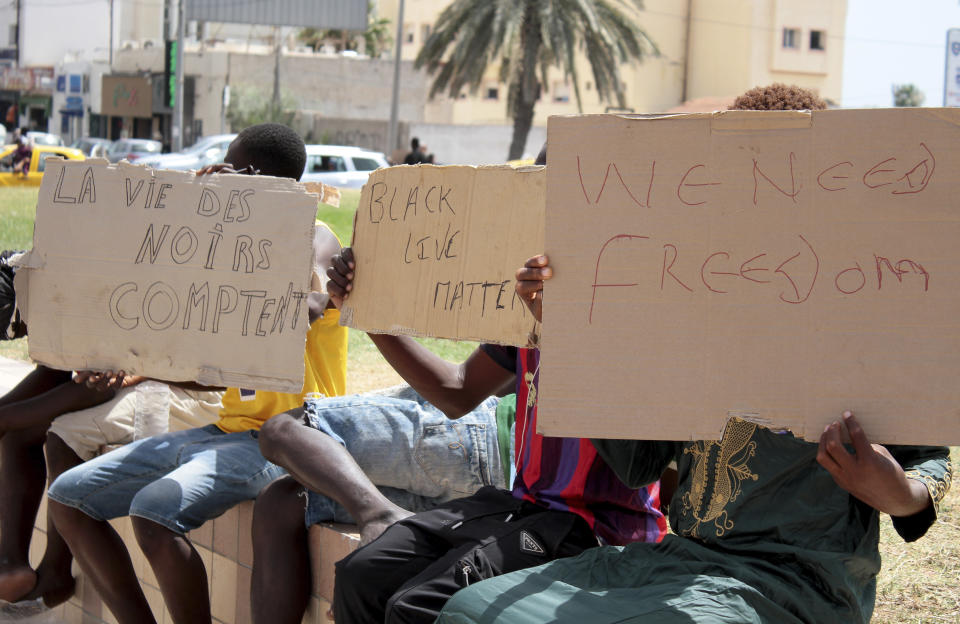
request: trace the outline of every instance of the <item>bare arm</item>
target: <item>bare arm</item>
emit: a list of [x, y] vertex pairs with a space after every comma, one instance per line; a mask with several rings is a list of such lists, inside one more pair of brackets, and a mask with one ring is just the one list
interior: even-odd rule
[[[458, 365], [441, 358], [408, 336], [395, 336], [383, 334], [369, 334], [371, 339], [389, 363], [412, 388], [451, 418], [457, 418], [469, 412], [487, 397], [498, 392], [504, 385], [515, 378], [515, 374], [500, 366], [481, 350], [477, 349], [462, 363]], [[349, 296], [356, 266], [351, 248], [346, 248], [333, 257], [327, 274], [330, 279], [326, 288], [338, 309]]]
[[[927, 509], [933, 502], [926, 486], [920, 481], [908, 478], [899, 463], [884, 446], [870, 443], [865, 433], [851, 412], [843, 413], [843, 419], [829, 425], [821, 436], [817, 460], [833, 477], [837, 484], [855, 497], [879, 511], [898, 517], [911, 516]], [[842, 442], [844, 430], [848, 433], [855, 452], [848, 452]]]

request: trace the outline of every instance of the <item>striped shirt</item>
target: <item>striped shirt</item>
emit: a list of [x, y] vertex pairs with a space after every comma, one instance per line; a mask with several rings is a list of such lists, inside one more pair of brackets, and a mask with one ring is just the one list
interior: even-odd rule
[[539, 351], [485, 344], [480, 347], [496, 362], [517, 375], [516, 391], [517, 405], [514, 451], [517, 476], [514, 481], [513, 496], [556, 510], [573, 512], [584, 518], [605, 543], [619, 545], [635, 541], [657, 542], [666, 533], [666, 521], [659, 509], [659, 482], [637, 489], [628, 488], [605, 463], [588, 439], [548, 437], [536, 433], [537, 388], [539, 381]]

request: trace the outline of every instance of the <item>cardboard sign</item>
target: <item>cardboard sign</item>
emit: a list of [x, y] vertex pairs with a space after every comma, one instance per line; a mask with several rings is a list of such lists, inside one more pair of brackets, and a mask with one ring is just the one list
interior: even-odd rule
[[353, 245], [357, 266], [354, 288], [340, 316], [344, 325], [372, 332], [473, 340], [526, 346], [536, 323], [514, 289], [514, 272], [543, 247], [544, 167], [483, 167], [418, 165], [376, 170], [363, 188], [356, 218]]
[[49, 158], [39, 195], [33, 248], [18, 272], [17, 292], [28, 318], [30, 355], [35, 361], [61, 369], [122, 370], [161, 379], [299, 393], [303, 382], [303, 353], [308, 324], [307, 299], [313, 264], [312, 240], [317, 198], [294, 181], [268, 177], [226, 174], [199, 177], [187, 172], [153, 170], [128, 164], [110, 165], [103, 160], [71, 161]]
[[953, 109], [888, 109], [802, 112], [737, 112], [645, 118], [606, 116], [550, 118], [546, 249], [556, 276], [545, 284], [539, 419], [544, 434], [645, 439], [718, 439], [728, 418], [735, 415], [815, 441], [848, 408], [856, 414], [872, 442], [960, 444], [960, 184], [960, 111]]

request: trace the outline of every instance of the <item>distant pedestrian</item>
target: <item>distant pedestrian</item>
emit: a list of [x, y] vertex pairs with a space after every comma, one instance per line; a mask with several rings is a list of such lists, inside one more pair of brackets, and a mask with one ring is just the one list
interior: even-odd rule
[[425, 162], [425, 157], [420, 148], [420, 143], [418, 137], [413, 137], [411, 140], [411, 151], [404, 157], [404, 164], [413, 165]]

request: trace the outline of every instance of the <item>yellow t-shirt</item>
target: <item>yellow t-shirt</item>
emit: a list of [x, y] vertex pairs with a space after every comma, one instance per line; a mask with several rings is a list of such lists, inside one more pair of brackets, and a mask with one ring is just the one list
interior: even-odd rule
[[301, 406], [305, 398], [344, 395], [346, 388], [346, 374], [348, 329], [339, 325], [339, 310], [327, 309], [323, 316], [313, 322], [307, 335], [304, 357], [305, 369], [304, 385], [300, 394], [293, 394], [228, 388], [223, 396], [218, 427], [226, 433], [240, 432], [253, 429], [259, 430], [264, 421], [275, 415]]

